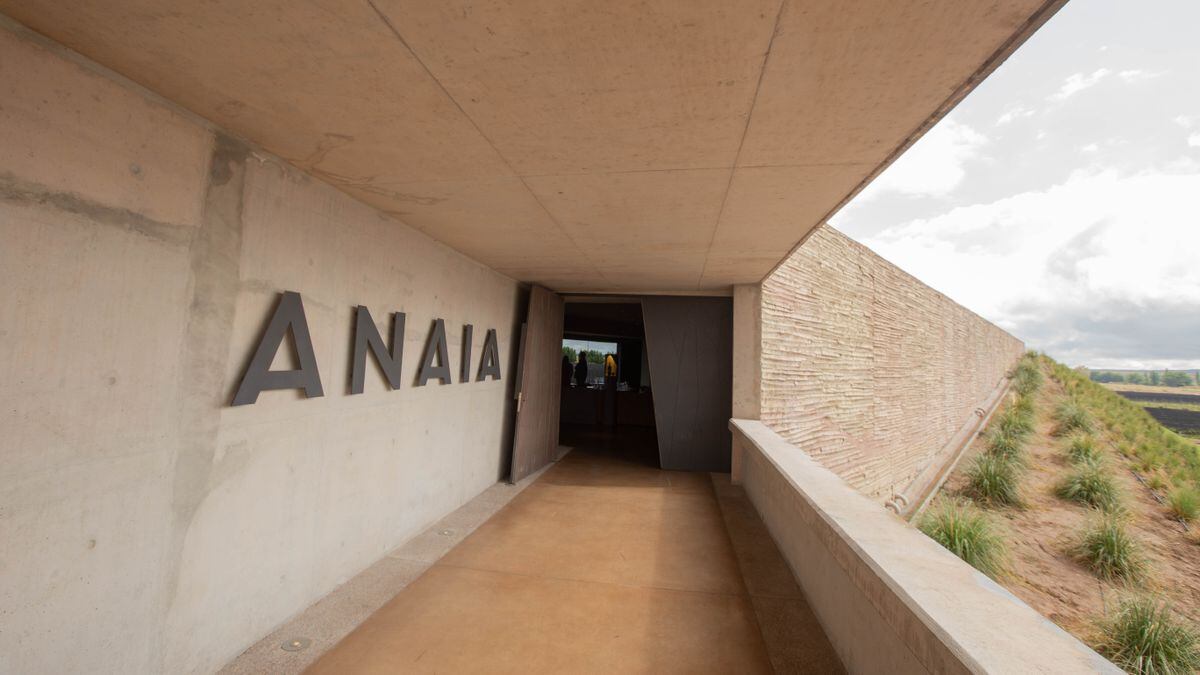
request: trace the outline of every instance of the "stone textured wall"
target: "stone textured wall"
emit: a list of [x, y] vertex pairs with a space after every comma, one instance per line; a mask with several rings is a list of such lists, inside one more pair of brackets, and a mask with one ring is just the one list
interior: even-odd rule
[[1022, 342], [930, 288], [829, 226], [822, 226], [762, 284], [761, 418], [765, 423], [861, 491], [882, 500], [906, 486], [984, 401], [1024, 349]]

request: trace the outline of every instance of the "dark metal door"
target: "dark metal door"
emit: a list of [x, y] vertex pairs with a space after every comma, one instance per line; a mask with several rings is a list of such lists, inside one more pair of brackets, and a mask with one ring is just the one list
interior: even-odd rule
[[730, 435], [728, 424], [732, 408], [732, 303], [730, 298], [654, 296], [643, 298], [642, 303], [661, 467], [665, 469], [728, 472], [730, 468]]
[[540, 286], [534, 286], [531, 290], [528, 313], [522, 330], [516, 389], [517, 409], [510, 480], [515, 483], [554, 460], [557, 452], [559, 432], [560, 389], [564, 304], [560, 296]]

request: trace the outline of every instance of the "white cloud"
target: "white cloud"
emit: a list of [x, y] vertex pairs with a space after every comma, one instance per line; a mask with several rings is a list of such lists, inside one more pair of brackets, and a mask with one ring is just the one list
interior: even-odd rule
[[1156, 78], [1161, 76], [1163, 72], [1149, 72], [1138, 69], [1133, 69], [1129, 70], [1123, 70], [1118, 73], [1118, 77], [1123, 81], [1127, 83], [1132, 83]]
[[1106, 68], [1101, 68], [1088, 75], [1081, 73], [1076, 73], [1069, 76], [1064, 82], [1058, 91], [1047, 99], [1059, 102], [1066, 100], [1075, 94], [1097, 84], [1111, 74], [1111, 71]]
[[[1190, 130], [1195, 127], [1200, 123], [1200, 117], [1194, 116], [1179, 115], [1172, 120], [1185, 130]], [[1188, 135], [1186, 140], [1188, 147], [1200, 147], [1200, 131]]]
[[1125, 176], [1110, 170], [1096, 173], [1075, 173], [1065, 182], [1042, 191], [1031, 191], [989, 203], [959, 207], [935, 217], [915, 220], [884, 230], [863, 242], [882, 255], [968, 307], [1028, 340], [1031, 347], [1049, 349], [1053, 355], [1079, 363], [1157, 359], [1181, 368], [1188, 363], [1200, 365], [1192, 325], [1200, 321], [1200, 229], [1193, 221], [1200, 208], [1200, 172], [1183, 173], [1151, 172]]
[[944, 119], [920, 139], [890, 166], [857, 197], [856, 201], [873, 199], [884, 193], [891, 192], [912, 196], [942, 196], [948, 194], [961, 183], [965, 175], [964, 163], [977, 156], [979, 149], [988, 143], [987, 137], [967, 125], [959, 123], [949, 117]]
[[1080, 150], [1086, 153], [1095, 153], [1099, 151], [1099, 146], [1095, 143], [1091, 143], [1081, 147]]
[[1006, 111], [999, 117], [995, 123], [996, 126], [1002, 126], [1018, 119], [1027, 118], [1033, 116], [1037, 111], [1033, 109], [1022, 106], [1016, 106]]

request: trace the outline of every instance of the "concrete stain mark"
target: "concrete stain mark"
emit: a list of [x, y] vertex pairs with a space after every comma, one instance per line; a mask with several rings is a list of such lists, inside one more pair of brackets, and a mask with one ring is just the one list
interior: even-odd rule
[[316, 148], [306, 157], [288, 159], [290, 163], [304, 171], [316, 174], [318, 173], [345, 180], [351, 179], [329, 172], [323, 171], [317, 168], [327, 157], [334, 150], [345, 147], [355, 141], [355, 136], [335, 133], [324, 133]]
[[55, 191], [43, 185], [22, 181], [7, 172], [0, 172], [0, 202], [23, 206], [44, 206], [80, 216], [98, 224], [110, 226], [175, 247], [182, 247], [190, 244], [197, 228], [189, 226], [159, 221], [128, 209], [104, 205], [74, 193]]
[[341, 174], [316, 167], [309, 167], [304, 169], [310, 174], [320, 180], [336, 187], [351, 186], [362, 184], [369, 184], [373, 177], [357, 177], [346, 174]]
[[221, 409], [227, 404], [224, 380], [235, 316], [236, 302], [240, 286], [240, 263], [243, 224], [242, 219], [246, 166], [251, 150], [240, 141], [217, 134], [211, 159], [200, 229], [190, 248], [190, 299], [188, 323], [181, 351], [182, 381], [178, 404], [180, 408], [179, 448], [174, 467], [172, 507], [173, 525], [166, 567], [166, 592], [169, 622], [178, 591], [184, 546], [196, 513], [214, 485], [214, 460], [216, 456]]
[[348, 146], [355, 141], [355, 137], [350, 135], [334, 133], [324, 133], [322, 140], [318, 142], [317, 146], [308, 156], [301, 158], [288, 157], [283, 159], [290, 165], [301, 170], [301, 176], [311, 176], [336, 187], [369, 185], [375, 180], [375, 176], [356, 176], [334, 172], [320, 167], [332, 151]]
[[413, 203], [423, 206], [434, 206], [440, 203], [447, 201], [445, 198], [431, 197], [389, 190], [385, 188], [367, 183], [354, 185], [349, 183], [346, 187], [352, 187], [363, 192], [384, 196], [396, 201]]

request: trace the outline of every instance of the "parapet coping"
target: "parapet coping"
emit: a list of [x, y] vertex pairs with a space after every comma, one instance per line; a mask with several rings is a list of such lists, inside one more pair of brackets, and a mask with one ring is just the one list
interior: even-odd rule
[[[787, 523], [789, 527], [811, 527], [864, 598], [901, 635], [915, 636], [933, 650], [918, 649], [913, 652], [932, 673], [953, 670], [994, 673], [1122, 673], [1117, 667], [996, 583], [848, 484], [758, 420], [731, 419], [729, 427], [745, 451], [756, 451], [794, 490], [804, 520]], [[804, 560], [788, 560], [803, 587]], [[846, 640], [833, 640], [850, 644], [871, 636], [844, 636]]]

